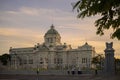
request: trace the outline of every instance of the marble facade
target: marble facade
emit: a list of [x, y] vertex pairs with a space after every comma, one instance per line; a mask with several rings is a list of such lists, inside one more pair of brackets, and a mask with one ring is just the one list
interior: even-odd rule
[[72, 49], [71, 45], [65, 44], [67, 43], [62, 44], [61, 41], [61, 37], [57, 30], [55, 29], [53, 25], [51, 25], [51, 28], [45, 33], [44, 38], [44, 43], [40, 44], [38, 43], [34, 46], [33, 47], [21, 48], [13, 48], [11, 47], [9, 51], [12, 57], [11, 62], [11, 67], [16, 69], [21, 68], [41, 68], [50, 69], [55, 68], [59, 69], [70, 68], [70, 69], [74, 67], [77, 68], [91, 68], [92, 66], [91, 61], [92, 59], [95, 55], [95, 48], [90, 45], [86, 42], [84, 45], [80, 46], [77, 47], [79, 48], [73, 49]]

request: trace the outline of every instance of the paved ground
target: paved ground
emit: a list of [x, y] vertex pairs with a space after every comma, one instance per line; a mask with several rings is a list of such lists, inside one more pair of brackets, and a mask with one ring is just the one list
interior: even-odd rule
[[120, 75], [118, 75], [112, 76], [114, 75], [110, 76], [104, 76], [96, 75], [98, 76], [88, 74], [76, 75], [38, 75], [40, 76], [34, 75], [19, 75], [21, 74], [17, 75], [13, 74], [12, 75], [8, 74], [0, 74], [0, 80], [120, 80]]

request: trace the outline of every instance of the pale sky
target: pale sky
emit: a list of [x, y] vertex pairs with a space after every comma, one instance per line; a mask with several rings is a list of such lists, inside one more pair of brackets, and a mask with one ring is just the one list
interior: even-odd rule
[[78, 1], [76, 0], [0, 0], [0, 54], [9, 53], [9, 48], [11, 47], [15, 48], [22, 47], [32, 47], [38, 43], [42, 44], [44, 41], [44, 35], [53, 23], [55, 27], [55, 28], [60, 34], [62, 38], [62, 43], [64, 43], [71, 44], [72, 48], [76, 48], [85, 44], [85, 42], [87, 42], [94, 47], [95, 47], [96, 51], [98, 54], [102, 54], [104, 53], [105, 45], [106, 42], [113, 42], [113, 47], [115, 50], [115, 55], [116, 57], [120, 57], [120, 41], [119, 41], [116, 39], [110, 39], [110, 35], [112, 32], [112, 30], [106, 31], [105, 35], [100, 37], [99, 35], [96, 35], [96, 27], [94, 26], [94, 22], [97, 18], [98, 20], [98, 16], [86, 18], [84, 19], [79, 19], [75, 16], [77, 16], [77, 13], [74, 11], [73, 13], [71, 3]]

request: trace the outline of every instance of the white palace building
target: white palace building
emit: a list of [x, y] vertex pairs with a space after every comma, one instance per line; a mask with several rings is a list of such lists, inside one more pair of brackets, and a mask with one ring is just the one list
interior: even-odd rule
[[95, 48], [91, 46], [86, 42], [84, 45], [80, 46], [79, 45], [77, 49], [72, 49], [71, 45], [67, 45], [66, 43], [62, 44], [61, 41], [61, 37], [57, 30], [56, 31], [53, 25], [51, 25], [51, 28], [45, 33], [44, 38], [44, 43], [40, 44], [39, 43], [33, 47], [19, 48], [10, 48], [9, 52], [11, 56], [11, 67], [17, 69], [23, 68], [24, 69], [38, 68], [53, 69], [72, 69], [73, 67], [78, 68], [91, 68], [92, 66], [91, 61], [92, 59], [95, 55]]

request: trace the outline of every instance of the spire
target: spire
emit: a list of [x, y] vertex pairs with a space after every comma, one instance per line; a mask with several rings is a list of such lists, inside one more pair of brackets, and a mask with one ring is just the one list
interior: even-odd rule
[[52, 23], [51, 28], [52, 29], [54, 29], [54, 25]]

